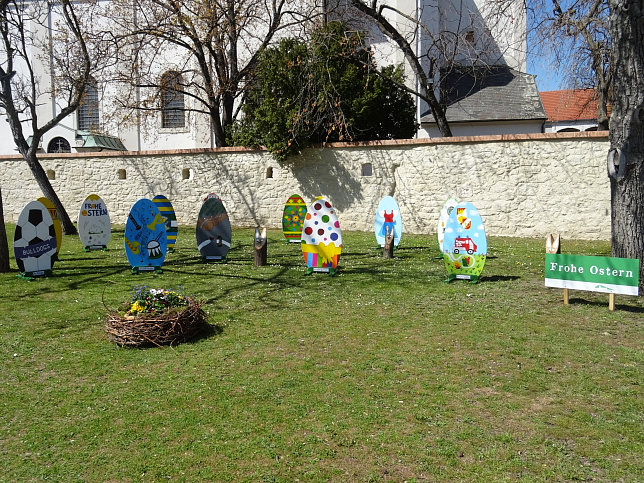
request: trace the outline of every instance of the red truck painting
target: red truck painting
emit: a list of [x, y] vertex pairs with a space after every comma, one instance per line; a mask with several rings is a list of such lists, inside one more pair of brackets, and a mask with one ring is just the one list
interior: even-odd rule
[[461, 249], [465, 251], [471, 255], [477, 250], [477, 246], [471, 238], [456, 238], [454, 245], [454, 254], [459, 254]]

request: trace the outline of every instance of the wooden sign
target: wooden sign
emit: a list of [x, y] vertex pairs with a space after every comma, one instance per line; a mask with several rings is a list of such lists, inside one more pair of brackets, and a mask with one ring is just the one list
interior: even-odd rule
[[545, 286], [564, 289], [564, 303], [568, 304], [568, 290], [572, 289], [606, 293], [610, 293], [609, 309], [614, 311], [614, 295], [619, 294], [637, 296], [639, 283], [639, 259], [630, 259], [590, 256], [553, 254], [547, 253], [545, 257]]
[[254, 242], [254, 266], [258, 267], [263, 266], [267, 264], [267, 232], [265, 227], [260, 233], [259, 227], [256, 227], [255, 231]]
[[559, 234], [555, 235], [549, 234], [546, 240], [546, 253], [557, 254], [561, 253], [561, 247], [560, 243], [561, 239]]

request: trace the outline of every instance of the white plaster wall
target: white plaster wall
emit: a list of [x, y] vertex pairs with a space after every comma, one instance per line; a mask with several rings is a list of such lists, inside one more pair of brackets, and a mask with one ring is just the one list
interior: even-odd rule
[[[113, 223], [124, 224], [130, 208], [139, 198], [165, 194], [172, 202], [181, 225], [194, 225], [203, 197], [213, 190], [222, 197], [234, 226], [264, 226], [280, 228], [283, 205], [291, 194], [299, 193], [308, 201], [321, 194], [326, 195], [336, 207], [343, 229], [371, 231], [377, 205], [381, 197], [392, 194], [400, 204], [405, 231], [435, 234], [439, 212], [445, 200], [452, 197], [473, 202], [482, 214], [488, 235], [531, 237], [543, 237], [552, 232], [570, 239], [610, 239], [610, 193], [605, 162], [609, 144], [605, 133], [570, 133], [462, 138], [334, 145], [323, 149], [308, 149], [289, 166], [281, 166], [265, 151], [234, 149], [178, 151], [174, 153], [142, 153], [42, 156], [41, 163], [45, 169], [55, 171], [56, 179], [51, 181], [72, 219], [76, 218], [81, 203], [89, 193], [98, 193], [107, 203]], [[24, 161], [16, 157], [0, 157], [0, 178], [6, 221], [15, 222], [24, 204], [42, 195]], [[364, 163], [372, 164], [374, 175], [367, 177], [361, 175]], [[118, 169], [126, 169], [127, 180], [118, 179]], [[182, 179], [184, 168], [192, 173], [191, 179]], [[268, 167], [273, 167], [273, 179], [265, 178]]]

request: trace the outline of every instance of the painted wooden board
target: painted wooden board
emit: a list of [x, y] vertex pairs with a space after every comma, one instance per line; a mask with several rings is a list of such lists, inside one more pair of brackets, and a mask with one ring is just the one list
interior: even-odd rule
[[307, 211], [307, 205], [299, 194], [294, 194], [288, 198], [283, 211], [282, 222], [283, 233], [287, 241], [293, 243], [300, 243], [301, 239], [302, 229]]
[[231, 246], [232, 236], [232, 230], [228, 215], [222, 201], [216, 194], [210, 193], [205, 199], [199, 212], [196, 229], [196, 235], [197, 245], [204, 261], [221, 261], [226, 259], [229, 250]]
[[52, 201], [45, 197], [41, 197], [36, 200], [40, 202], [48, 209], [53, 221], [56, 237], [56, 260], [59, 254], [62, 242], [62, 224], [58, 215], [57, 209], [55, 207]]
[[110, 219], [107, 207], [104, 201], [97, 194], [91, 194], [82, 202], [78, 218], [78, 230], [80, 239], [83, 246], [86, 250], [106, 249], [111, 235], [111, 228]]
[[178, 232], [178, 224], [175, 212], [171, 202], [163, 195], [157, 195], [152, 200], [155, 204], [166, 221], [165, 223], [167, 236], [167, 247], [168, 251], [172, 252], [176, 243]]
[[148, 199], [142, 198], [135, 203], [129, 212], [125, 228], [124, 239], [125, 250], [127, 259], [134, 272], [145, 271], [159, 271], [164, 261], [167, 249], [167, 237], [165, 219], [161, 214], [155, 203]]
[[385, 244], [385, 237], [387, 228], [394, 230], [394, 246], [398, 247], [403, 231], [403, 224], [399, 206], [393, 197], [389, 196], [385, 196], [380, 201], [377, 207], [374, 225], [374, 229], [377, 243], [383, 248]]
[[27, 277], [45, 276], [51, 273], [56, 254], [56, 236], [54, 223], [47, 208], [40, 201], [33, 201], [25, 205], [18, 218], [15, 230], [13, 244], [15, 260], [21, 273]]
[[447, 282], [456, 279], [464, 279], [477, 282], [485, 264], [487, 253], [487, 241], [482, 218], [473, 204], [468, 202], [462, 202], [455, 205], [446, 223], [443, 245], [443, 257], [448, 274]]
[[313, 201], [308, 208], [305, 218], [301, 240], [302, 253], [307, 267], [307, 274], [317, 271], [335, 273], [340, 258], [342, 247], [342, 239], [339, 221], [334, 208], [326, 198], [320, 197]]
[[452, 211], [458, 202], [455, 199], [451, 198], [446, 201], [441, 210], [438, 222], [437, 230], [437, 234], [440, 252], [444, 251], [443, 250], [443, 244], [445, 229], [450, 215]]

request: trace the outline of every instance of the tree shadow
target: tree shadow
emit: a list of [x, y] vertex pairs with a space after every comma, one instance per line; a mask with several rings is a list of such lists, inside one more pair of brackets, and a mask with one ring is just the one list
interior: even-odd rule
[[510, 281], [519, 280], [522, 278], [519, 276], [514, 275], [512, 276], [508, 276], [494, 275], [492, 276], [484, 276], [480, 278], [481, 283], [482, 282], [503, 282]]
[[319, 196], [329, 196], [330, 192], [334, 195], [329, 200], [336, 210], [342, 211], [351, 207], [354, 202], [362, 199], [362, 187], [360, 182], [357, 178], [358, 174], [348, 170], [344, 163], [340, 162], [330, 150], [316, 149], [306, 150], [306, 156], [300, 156], [294, 160], [291, 169], [293, 175], [302, 188], [302, 195], [306, 198], [313, 199]]

